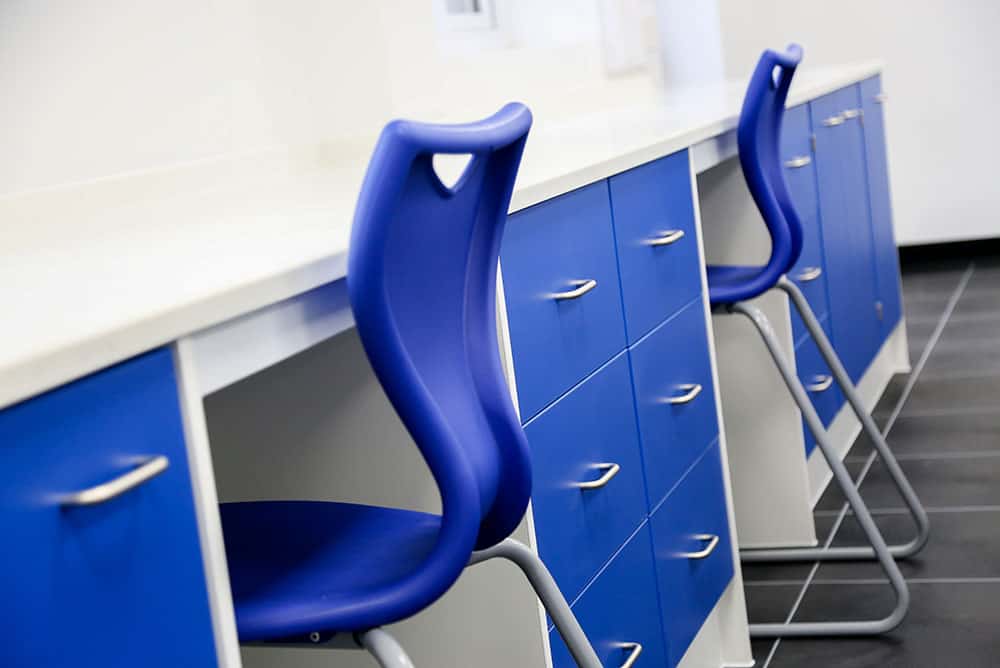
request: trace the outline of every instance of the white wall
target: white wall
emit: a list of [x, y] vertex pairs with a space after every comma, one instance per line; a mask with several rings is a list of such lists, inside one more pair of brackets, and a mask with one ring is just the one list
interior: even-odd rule
[[481, 39], [439, 38], [430, 0], [284, 0], [46, 0], [0, 0], [0, 86], [5, 104], [0, 105], [0, 195], [236, 153], [304, 143], [331, 142], [371, 136], [389, 119], [405, 114], [429, 120], [467, 119], [492, 111], [510, 99], [544, 102], [604, 76], [597, 2], [593, 0], [500, 0], [497, 12], [501, 29]]
[[1000, 236], [1000, 189], [993, 165], [1000, 150], [1000, 136], [995, 121], [1000, 105], [996, 71], [1000, 68], [1000, 4], [994, 0], [841, 0], [834, 3], [818, 0], [719, 0], [727, 74], [746, 77], [762, 47], [796, 41], [804, 45], [807, 66], [876, 58], [886, 61], [884, 84], [890, 102], [886, 105], [889, 154], [897, 242], [903, 245]]

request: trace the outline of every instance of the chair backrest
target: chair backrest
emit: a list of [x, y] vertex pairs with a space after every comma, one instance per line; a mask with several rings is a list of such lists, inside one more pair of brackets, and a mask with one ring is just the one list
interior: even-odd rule
[[[422, 454], [441, 492], [442, 524], [437, 543], [420, 576], [424, 590], [450, 586], [475, 548], [485, 548], [507, 538], [522, 518], [530, 496], [531, 478], [527, 443], [506, 384], [499, 355], [496, 321], [496, 282], [500, 244], [515, 178], [532, 117], [527, 107], [513, 102], [488, 119], [462, 125], [436, 125], [394, 120], [383, 130], [365, 177], [356, 210], [348, 262], [348, 290], [360, 338], [380, 383]], [[470, 162], [454, 186], [444, 186], [432, 164], [434, 154], [471, 154]]]
[[771, 255], [764, 269], [744, 287], [755, 296], [771, 288], [796, 262], [802, 249], [802, 226], [789, 193], [780, 158], [780, 135], [788, 91], [795, 71], [802, 58], [802, 48], [792, 43], [784, 52], [767, 50], [762, 54], [752, 75], [744, 100], [739, 120], [737, 134], [740, 163], [747, 185], [768, 229], [772, 243]]

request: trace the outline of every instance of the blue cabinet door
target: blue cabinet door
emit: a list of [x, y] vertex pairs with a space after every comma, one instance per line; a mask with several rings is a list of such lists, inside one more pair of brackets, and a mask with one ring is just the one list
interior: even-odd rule
[[[812, 336], [805, 336], [795, 347], [795, 357], [798, 376], [805, 389], [824, 426], [828, 427], [835, 417], [845, 400], [839, 386], [832, 377], [832, 374]], [[816, 444], [815, 438], [803, 419], [806, 453], [811, 454]], [[819, 322], [829, 338], [830, 334], [828, 317]]]
[[[808, 105], [804, 104], [787, 110], [784, 117], [781, 136], [781, 159], [783, 163], [785, 179], [803, 229], [803, 245], [800, 257], [789, 272], [789, 277], [801, 290], [818, 318], [824, 318], [828, 312], [828, 302], [822, 232], [819, 217], [819, 205], [816, 181], [816, 167], [813, 159], [812, 136]], [[801, 341], [806, 333], [805, 327], [796, 309], [791, 306], [791, 317], [794, 341]]]
[[[171, 354], [160, 349], [0, 411], [0, 526], [4, 541], [0, 588], [3, 593], [2, 619], [5, 641], [0, 644], [0, 666], [106, 666], [166, 668], [215, 665], [214, 642]], [[67, 495], [109, 482], [157, 454], [167, 457], [170, 465], [157, 476], [109, 501], [89, 506], [67, 506]]]
[[[571, 601], [647, 516], [645, 487], [627, 355], [623, 353], [525, 425], [531, 451], [534, 478], [532, 496], [533, 512], [539, 551], [564, 594]], [[612, 475], [612, 465], [617, 472], [600, 487], [586, 488], [579, 485]]]
[[679, 480], [704, 449], [718, 434], [718, 428], [703, 303], [699, 298], [630, 348], [636, 404], [650, 507], [655, 506]]
[[700, 270], [688, 154], [685, 150], [614, 176], [610, 180], [610, 187], [628, 339], [633, 343], [701, 293]]
[[868, 204], [867, 182], [858, 87], [852, 86], [819, 98], [810, 103], [810, 114], [816, 141], [816, 162], [830, 313], [834, 343], [853, 382], [859, 381], [878, 351], [881, 339], [877, 307], [875, 256]]
[[902, 317], [899, 271], [899, 256], [894, 237], [887, 160], [887, 150], [882, 102], [884, 98], [880, 75], [863, 81], [860, 86], [862, 102], [871, 212], [877, 268], [878, 296], [881, 303], [881, 330], [883, 340], [891, 333]]
[[[638, 651], [635, 667], [661, 668], [668, 664], [661, 624], [656, 580], [648, 524], [644, 524], [629, 540], [606, 568], [573, 605], [573, 609], [584, 631], [592, 643], [603, 666], [614, 668], [622, 665]], [[557, 631], [551, 630], [550, 635], [553, 668], [577, 668]]]
[[515, 213], [509, 218], [502, 243], [501, 258], [514, 365], [522, 419], [528, 419], [625, 348], [625, 332], [607, 181], [602, 181]]
[[664, 628], [669, 654], [669, 665], [677, 665], [733, 577], [734, 571], [732, 545], [730, 537], [722, 466], [718, 443], [714, 441], [679, 484], [654, 511], [650, 520]]

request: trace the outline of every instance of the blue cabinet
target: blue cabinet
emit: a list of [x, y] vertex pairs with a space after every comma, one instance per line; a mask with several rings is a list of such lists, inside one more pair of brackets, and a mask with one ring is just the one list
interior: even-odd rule
[[685, 150], [614, 176], [609, 180], [626, 324], [629, 342], [633, 343], [701, 293], [699, 257], [688, 154]]
[[884, 118], [882, 104], [884, 97], [880, 75], [863, 81], [860, 85], [864, 125], [865, 147], [872, 224], [876, 261], [878, 297], [881, 309], [880, 316], [881, 332], [883, 341], [892, 332], [902, 317], [899, 276], [899, 258], [893, 231]]
[[[786, 111], [781, 136], [781, 157], [786, 181], [803, 229], [803, 245], [801, 255], [787, 275], [802, 291], [817, 317], [822, 318], [828, 314], [828, 300], [822, 232], [819, 216], [819, 199], [816, 180], [816, 166], [813, 159], [812, 136], [808, 105], [801, 105]], [[794, 341], [798, 342], [808, 333], [795, 307], [790, 307]]]
[[501, 260], [514, 363], [522, 418], [528, 419], [625, 348], [625, 334], [607, 181], [602, 181], [518, 212], [509, 218], [502, 243]]
[[[0, 666], [126, 666], [163, 667], [216, 665], [207, 593], [171, 354], [165, 349], [143, 355], [0, 412], [0, 467], [5, 473], [0, 491], [0, 528], [5, 538], [0, 588], [4, 597], [3, 623], [8, 640], [0, 646]], [[170, 465], [161, 474], [109, 501], [89, 506], [66, 506], [68, 495], [114, 479], [157, 454], [167, 457]]]
[[635, 396], [650, 507], [655, 506], [680, 479], [718, 432], [718, 428], [704, 311], [702, 301], [697, 299], [630, 349], [635, 389]]
[[718, 442], [713, 442], [679, 484], [654, 512], [650, 520], [664, 627], [671, 667], [677, 665], [733, 577], [732, 547], [726, 510], [724, 480]]
[[[805, 388], [825, 428], [832, 422], [844, 401], [843, 394], [834, 379], [831, 371], [814, 340], [811, 336], [806, 336], [796, 344], [795, 357], [798, 377]], [[803, 426], [807, 454], [810, 454], [815, 447], [817, 441], [803, 419]], [[820, 322], [829, 339], [830, 333], [828, 317], [824, 317]]]
[[830, 313], [834, 342], [852, 380], [858, 382], [875, 356], [881, 344], [874, 245], [869, 213], [863, 135], [858, 87], [852, 86], [822, 97], [810, 103], [811, 120], [816, 139], [816, 163]]
[[[635, 533], [607, 567], [572, 607], [604, 666], [615, 667], [623, 665], [632, 653], [641, 652], [634, 665], [661, 668], [668, 663], [662, 631], [659, 606], [656, 594], [657, 586], [648, 523]], [[551, 630], [550, 635], [554, 668], [577, 668], [557, 631]]]
[[[533, 478], [532, 504], [539, 551], [564, 594], [572, 600], [647, 516], [645, 488], [627, 356], [623, 353], [524, 426], [532, 452]], [[598, 480], [617, 471], [603, 486], [587, 488], [579, 484]]]

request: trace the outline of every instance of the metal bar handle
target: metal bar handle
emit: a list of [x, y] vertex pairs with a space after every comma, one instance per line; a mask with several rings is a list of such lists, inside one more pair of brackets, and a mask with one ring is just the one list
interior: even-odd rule
[[684, 394], [677, 396], [665, 398], [663, 402], [673, 405], [679, 405], [688, 403], [692, 401], [701, 393], [703, 388], [701, 384], [694, 383], [696, 384], [681, 384], [676, 388], [685, 392]]
[[90, 506], [106, 502], [144, 483], [158, 475], [167, 469], [170, 463], [166, 456], [157, 455], [136, 468], [112, 480], [81, 491], [67, 495], [62, 501], [63, 506]]
[[807, 391], [814, 393], [818, 393], [826, 391], [832, 386], [833, 380], [833, 375], [815, 375], [813, 383], [806, 386]]
[[622, 663], [620, 668], [631, 668], [636, 662], [643, 651], [643, 647], [641, 643], [633, 642], [625, 642], [619, 644], [620, 649], [630, 650], [630, 652], [624, 663]]
[[556, 300], [567, 300], [579, 298], [597, 287], [597, 281], [594, 279], [579, 280], [571, 281], [571, 285], [578, 286], [571, 290], [552, 294], [551, 297]]
[[822, 274], [822, 267], [805, 267], [802, 272], [795, 277], [795, 280], [802, 282], [808, 282], [818, 279]]
[[822, 123], [825, 127], [833, 127], [838, 126], [844, 124], [845, 120], [846, 120], [842, 113], [834, 116], [829, 117], [823, 120]]
[[811, 157], [807, 155], [800, 156], [796, 156], [784, 162], [784, 165], [788, 168], [794, 169], [808, 166], [811, 162]]
[[656, 247], [670, 245], [682, 239], [685, 235], [685, 230], [668, 230], [662, 232], [659, 236], [646, 240], [644, 244]]
[[848, 120], [856, 118], [863, 114], [862, 110], [857, 108], [853, 109], [847, 109], [842, 112], [843, 117]]
[[706, 558], [711, 555], [717, 546], [720, 540], [720, 536], [713, 534], [699, 534], [692, 537], [696, 540], [703, 541], [708, 541], [706, 547], [699, 551], [686, 553], [682, 553], [682, 556], [694, 560], [698, 560]]
[[587, 490], [600, 488], [604, 486], [620, 472], [620, 465], [616, 463], [607, 462], [609, 463], [598, 463], [593, 467], [606, 472], [601, 477], [596, 480], [576, 483], [576, 486], [581, 489]]
[[878, 104], [883, 104], [887, 101], [888, 97], [886, 93], [880, 92], [874, 96], [874, 102]]

